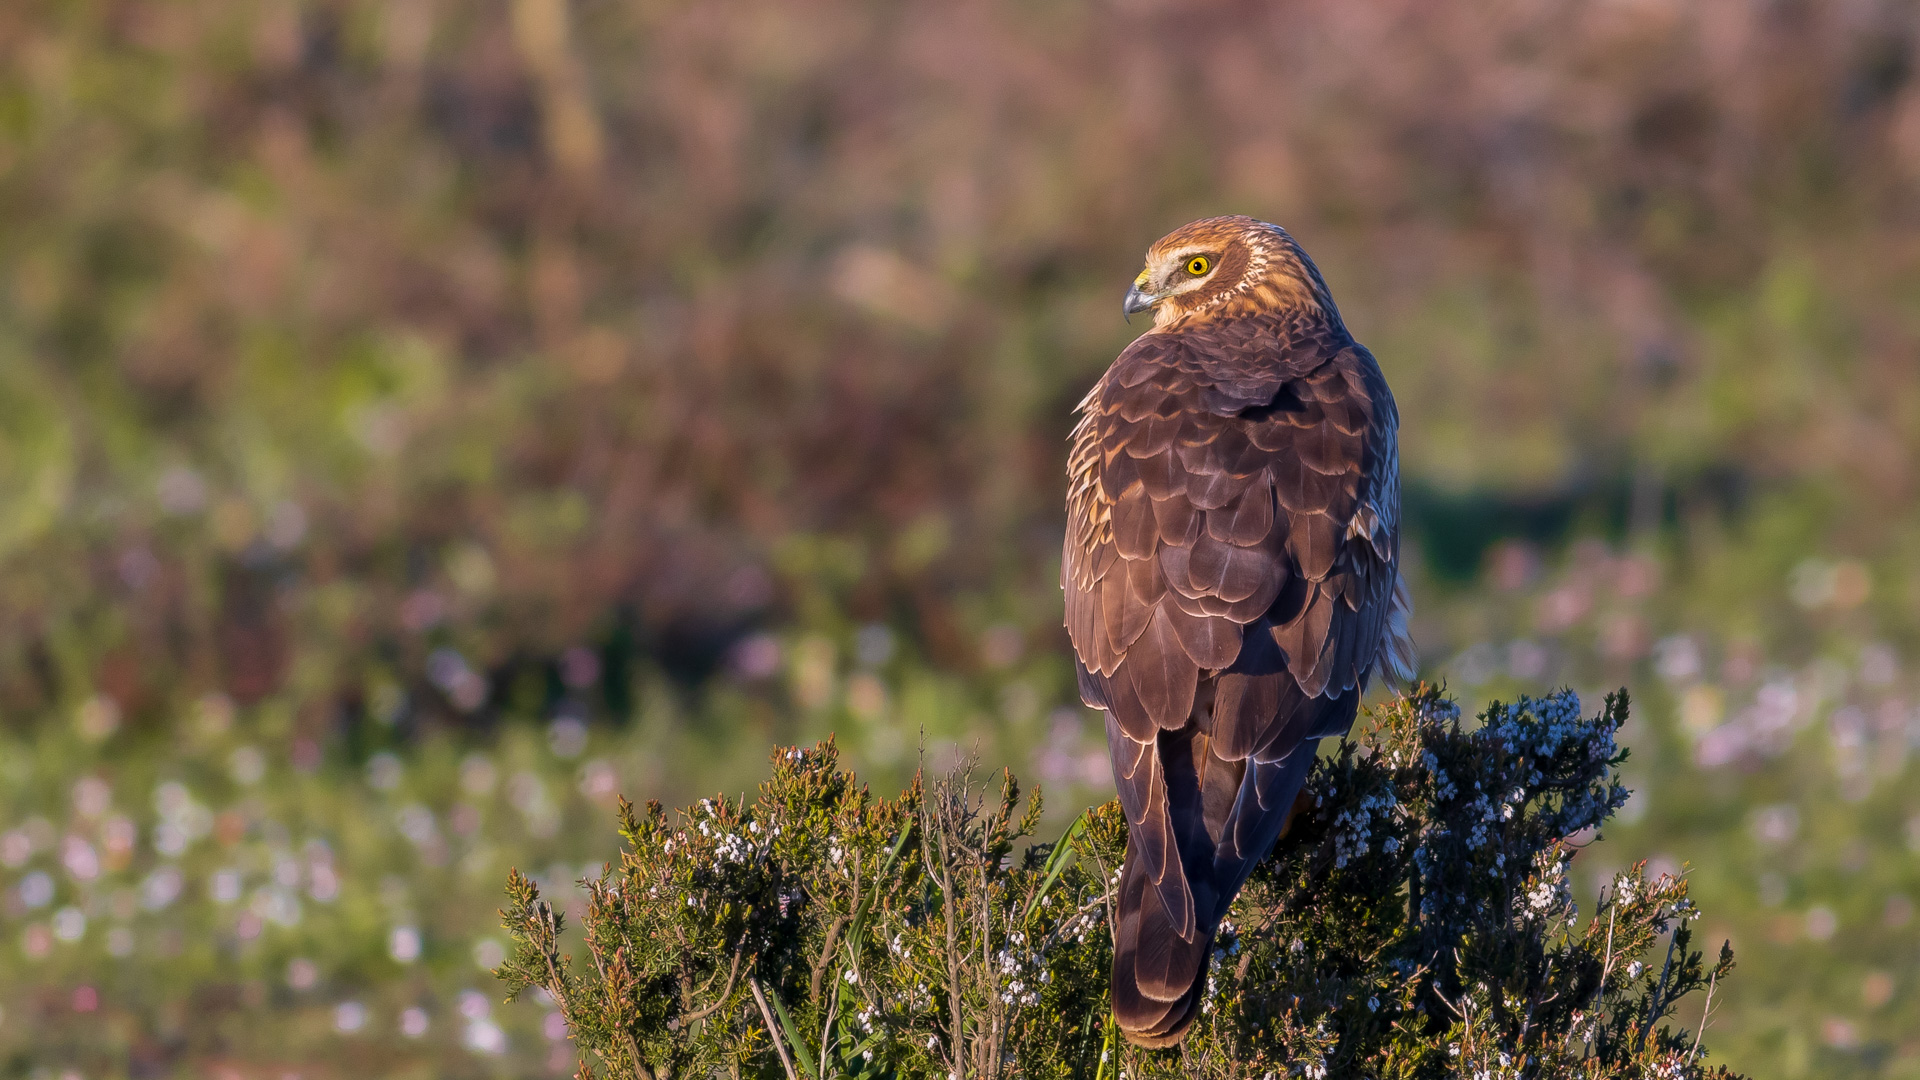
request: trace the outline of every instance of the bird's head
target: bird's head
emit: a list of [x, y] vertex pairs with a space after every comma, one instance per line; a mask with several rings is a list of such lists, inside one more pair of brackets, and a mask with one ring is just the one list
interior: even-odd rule
[[1153, 310], [1156, 331], [1183, 323], [1301, 307], [1312, 307], [1337, 322], [1338, 312], [1317, 269], [1297, 242], [1280, 227], [1242, 215], [1201, 219], [1173, 231], [1148, 249], [1145, 266], [1125, 296], [1124, 315]]

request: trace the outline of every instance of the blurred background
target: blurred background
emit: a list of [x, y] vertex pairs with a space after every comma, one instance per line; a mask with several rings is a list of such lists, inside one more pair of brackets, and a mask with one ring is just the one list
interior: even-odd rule
[[1111, 794], [1099, 725], [1075, 700], [1056, 587], [1071, 406], [1132, 336], [1117, 308], [1147, 244], [1190, 218], [1239, 211], [1285, 224], [1310, 250], [1397, 391], [1422, 670], [1471, 704], [1560, 685], [1635, 694], [1628, 810], [1578, 862], [1583, 900], [1631, 860], [1692, 874], [1711, 944], [1731, 937], [1742, 966], [1715, 998], [1715, 1059], [1758, 1077], [1920, 1077], [1920, 673], [1920, 86], [1913, 78], [1920, 10], [1880, 0], [1371, 0], [1339, 4], [1145, 0], [10, 0], [0, 24], [0, 1071], [26, 1078], [567, 1075], [565, 1025], [539, 1001], [499, 1004], [500, 886], [514, 864], [577, 904], [569, 882], [617, 855], [611, 801], [749, 791], [773, 746], [831, 733], [882, 790], [971, 754], [1045, 786], [1052, 826]]

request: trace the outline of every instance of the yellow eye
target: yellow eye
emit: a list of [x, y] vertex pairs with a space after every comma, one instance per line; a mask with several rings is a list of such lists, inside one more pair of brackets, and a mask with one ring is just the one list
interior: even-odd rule
[[1196, 256], [1189, 260], [1185, 267], [1186, 271], [1191, 275], [1196, 277], [1203, 276], [1211, 269], [1212, 264], [1209, 258], [1205, 256]]

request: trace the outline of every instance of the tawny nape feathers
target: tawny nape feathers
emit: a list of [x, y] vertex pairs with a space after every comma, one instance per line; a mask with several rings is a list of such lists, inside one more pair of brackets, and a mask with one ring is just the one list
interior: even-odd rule
[[1113, 1009], [1122, 1032], [1137, 1045], [1166, 1046], [1182, 1040], [1200, 1007], [1216, 927], [1247, 876], [1284, 829], [1320, 739], [1346, 733], [1372, 675], [1413, 676], [1408, 594], [1398, 572], [1397, 412], [1374, 356], [1350, 336], [1319, 272], [1294, 239], [1276, 226], [1239, 216], [1196, 221], [1156, 242], [1126, 299], [1127, 314], [1152, 310], [1155, 325], [1126, 349], [1084, 398], [1072, 440], [1063, 571], [1066, 616], [1084, 702], [1105, 711], [1113, 777], [1131, 826], [1116, 908]]

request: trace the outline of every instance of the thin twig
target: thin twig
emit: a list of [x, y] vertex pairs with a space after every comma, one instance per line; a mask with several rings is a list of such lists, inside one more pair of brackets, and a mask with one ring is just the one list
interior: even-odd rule
[[[1614, 932], [1616, 909], [1609, 907], [1609, 925], [1603, 955], [1603, 970], [1592, 1000], [1591, 1008], [1595, 1014], [1595, 1021], [1590, 1030], [1597, 1032], [1601, 1029], [1598, 1020], [1599, 1009], [1603, 1006], [1607, 980], [1610, 975], [1612, 960], [1612, 944]], [[1591, 1047], [1593, 1042], [1589, 1039], [1582, 1038], [1583, 1045]], [[1579, 1032], [1576, 1030], [1569, 1032], [1569, 1037]]]
[[1101, 895], [1083, 903], [1070, 915], [1063, 919], [1053, 932], [1043, 939], [1037, 950], [1043, 954], [1049, 952], [1053, 946], [1065, 940], [1067, 935], [1074, 932], [1080, 921], [1096, 909], [1105, 906], [1105, 896]]
[[[1109, 932], [1110, 948], [1118, 949], [1114, 913], [1115, 900], [1113, 876], [1108, 870], [1097, 845], [1089, 842], [1088, 848], [1093, 858], [1099, 877], [1099, 896], [1106, 913], [1105, 922]], [[1124, 1048], [1116, 1038], [1116, 1021], [1109, 1002], [1103, 1020], [1101, 1057], [1095, 1080], [1107, 1080], [1109, 1056], [1113, 1059], [1114, 1075], [1118, 1075], [1119, 1057]]]
[[626, 1048], [632, 1059], [636, 1080], [654, 1080], [650, 1075], [650, 1071], [641, 1058], [637, 1044], [631, 1032], [623, 1028], [621, 1034]]
[[1534, 1016], [1542, 1001], [1540, 994], [1551, 983], [1553, 964], [1553, 958], [1550, 954], [1545, 960], [1545, 971], [1540, 983], [1529, 994], [1527, 1009], [1520, 1026], [1515, 1047], [1524, 1051], [1528, 1034], [1531, 1029]]
[[[550, 936], [543, 944], [542, 954], [548, 973], [548, 992], [555, 1000], [563, 1019], [567, 1021], [570, 1031], [574, 1022], [571, 1004], [568, 1000], [565, 981], [559, 970], [557, 953], [552, 946], [553, 940]], [[552, 907], [545, 902], [538, 902], [540, 906], [534, 910], [545, 920], [542, 927], [552, 934]]]
[[1603, 998], [1607, 979], [1610, 975], [1612, 959], [1612, 945], [1617, 909], [1609, 908], [1609, 926], [1605, 946], [1602, 977], [1596, 995], [1596, 1002]]
[[1653, 995], [1649, 1000], [1648, 1013], [1635, 1048], [1636, 1055], [1644, 1050], [1645, 1043], [1652, 1027], [1661, 1014], [1661, 999], [1664, 995], [1670, 971], [1675, 945], [1680, 929], [1684, 927], [1684, 922], [1670, 935], [1668, 948], [1660, 979]]
[[[834, 949], [839, 936], [851, 921], [851, 916], [841, 915], [831, 923], [825, 938], [819, 959], [812, 968], [809, 984], [809, 999], [818, 1002], [820, 995], [823, 975], [834, 954]], [[858, 904], [859, 886], [856, 878], [855, 891], [855, 900]]]
[[749, 973], [748, 983], [788, 1080], [800, 1080], [761, 987], [756, 977]]
[[[744, 939], [741, 944], [735, 946], [733, 959], [727, 982], [719, 997], [707, 1006], [687, 1013], [676, 1019], [677, 1024], [683, 1028], [705, 1018], [725, 1005], [736, 987], [743, 954]], [[713, 977], [708, 980], [707, 987], [719, 976], [717, 970]], [[706, 987], [702, 987], [703, 994]]]
[[1100, 890], [1100, 898], [1106, 910], [1106, 922], [1108, 926], [1111, 946], [1117, 950], [1118, 945], [1113, 915], [1114, 898], [1112, 877], [1097, 847], [1090, 845], [1090, 850], [1093, 856], [1099, 876]]
[[1710, 1016], [1718, 972], [1717, 968], [1711, 975], [1699, 1027], [1696, 1033], [1696, 1038], [1689, 1054], [1689, 1063], [1693, 1062], [1698, 1055], [1706, 1026]]
[[923, 853], [929, 872], [942, 895], [950, 1018], [950, 1029], [947, 1052], [952, 1080], [964, 1080], [964, 1025], [955, 891], [952, 880], [952, 856], [949, 833], [951, 824], [948, 813], [952, 796], [951, 790], [936, 788], [935, 805], [928, 810], [937, 829], [928, 829], [938, 845], [939, 870], [934, 870], [932, 845], [923, 844]]
[[[990, 816], [982, 827], [977, 866], [979, 905], [979, 929], [982, 972], [991, 972], [992, 925], [991, 876], [996, 864], [992, 851], [1001, 824]], [[983, 1080], [997, 1080], [999, 1055], [996, 1044], [1001, 1008], [998, 994], [993, 992], [994, 975], [987, 975], [987, 1013], [985, 1030], [975, 1047], [975, 1074]], [[1007, 807], [1003, 804], [1001, 814], [1007, 813]], [[984, 814], [986, 802], [983, 797], [982, 810]]]
[[839, 994], [841, 985], [840, 980], [835, 980], [822, 1029], [819, 1069], [817, 1075], [823, 1078], [829, 1076], [827, 1068], [831, 1040], [834, 1034], [834, 1021], [837, 1015]]

